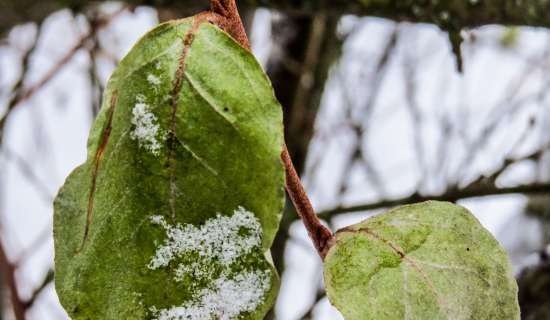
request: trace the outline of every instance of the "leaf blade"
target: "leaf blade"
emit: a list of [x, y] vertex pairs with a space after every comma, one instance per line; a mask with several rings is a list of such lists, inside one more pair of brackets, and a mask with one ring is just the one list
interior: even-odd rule
[[[220, 300], [214, 313], [223, 312], [248, 319], [262, 319], [272, 305], [278, 289], [278, 278], [269, 258], [269, 250], [279, 223], [284, 200], [284, 171], [280, 158], [282, 147], [282, 114], [267, 78], [251, 54], [236, 43], [224, 32], [196, 17], [163, 24], [144, 36], [123, 60], [108, 82], [104, 102], [116, 96], [116, 106], [110, 117], [105, 103], [90, 133], [87, 161], [70, 175], [55, 201], [56, 288], [62, 303], [73, 319], [118, 319], [123, 318], [144, 319], [148, 318], [177, 319], [178, 312], [188, 312], [174, 307], [197, 308], [196, 302], [208, 297]], [[240, 206], [252, 213], [261, 227], [261, 241], [229, 263], [212, 256], [203, 257], [200, 250], [176, 253], [167, 265], [157, 268], [147, 268], [157, 249], [171, 239], [165, 228], [180, 233], [236, 216]], [[205, 37], [240, 59], [242, 69], [261, 80], [253, 85], [261, 88], [260, 98], [267, 101], [261, 106], [239, 97], [238, 93], [250, 89], [250, 82], [241, 74], [223, 75], [224, 89], [219, 91], [216, 71], [223, 67], [224, 61], [218, 59], [219, 53], [200, 44]], [[262, 291], [262, 300], [251, 309], [244, 300], [241, 312], [222, 301], [211, 292], [238, 288], [259, 288], [263, 285], [258, 271], [269, 275], [270, 287]], [[194, 91], [181, 69], [183, 67], [204, 80], [202, 85], [216, 100], [233, 102], [231, 113], [237, 114], [234, 124], [239, 134]], [[211, 271], [213, 278], [187, 277], [185, 281], [175, 281], [175, 274], [180, 266], [192, 265], [190, 258]], [[164, 229], [150, 220], [158, 214], [168, 222]], [[108, 123], [112, 123], [107, 144], [104, 138]], [[234, 240], [252, 238], [233, 232]], [[102, 150], [101, 162], [96, 162], [98, 150]], [[184, 40], [192, 32], [193, 42]], [[90, 202], [94, 208], [88, 214]], [[204, 68], [193, 66], [206, 63]]]
[[517, 287], [506, 254], [496, 241], [466, 209], [449, 203], [431, 201], [414, 205], [400, 207], [339, 231], [336, 236], [336, 244], [330, 249], [325, 261], [325, 278], [329, 300], [349, 319], [519, 319], [519, 309], [517, 301]]

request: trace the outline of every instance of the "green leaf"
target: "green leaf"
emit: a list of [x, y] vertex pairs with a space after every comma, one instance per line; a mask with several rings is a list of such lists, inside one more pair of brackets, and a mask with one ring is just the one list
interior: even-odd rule
[[430, 201], [418, 204], [403, 206], [338, 231], [324, 262], [324, 277], [329, 300], [348, 320], [385, 319], [506, 319], [519, 319], [517, 288], [506, 253], [488, 231], [484, 229], [472, 214], [462, 207], [450, 203]]
[[273, 304], [279, 287], [279, 280], [271, 261], [269, 250], [279, 225], [284, 199], [284, 171], [280, 156], [283, 144], [282, 113], [266, 75], [250, 52], [244, 49], [224, 32], [198, 17], [165, 23], [146, 34], [125, 57], [109, 80], [102, 109], [90, 132], [87, 161], [70, 175], [56, 198], [54, 230], [56, 258], [56, 288], [63, 305], [73, 319], [262, 319]]

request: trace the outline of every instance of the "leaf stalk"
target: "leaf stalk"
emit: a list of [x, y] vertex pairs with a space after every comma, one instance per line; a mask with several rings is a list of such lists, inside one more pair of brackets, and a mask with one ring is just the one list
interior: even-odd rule
[[[302, 221], [320, 257], [324, 260], [334, 234], [325, 226], [321, 222], [316, 214], [292, 162], [292, 161], [285, 143], [281, 156], [285, 168], [286, 182], [285, 188], [289, 196], [292, 201], [298, 215]], [[240, 17], [235, 0], [211, 0], [211, 12], [222, 17], [222, 21], [217, 20], [213, 21], [221, 28], [226, 31], [244, 47], [250, 51], [250, 44]]]

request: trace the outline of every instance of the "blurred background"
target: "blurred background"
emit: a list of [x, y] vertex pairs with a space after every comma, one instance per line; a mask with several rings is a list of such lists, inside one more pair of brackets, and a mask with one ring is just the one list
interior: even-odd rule
[[[527, 23], [510, 18], [511, 27], [493, 24], [507, 19], [469, 22], [453, 30], [453, 11], [439, 11], [433, 25], [428, 18], [415, 19], [397, 12], [391, 20], [353, 12], [273, 7], [265, 0], [265, 6], [243, 5], [241, 13], [253, 45], [253, 51], [269, 75], [284, 109], [287, 145], [318, 214], [334, 230], [362, 220], [392, 206], [432, 199], [452, 201], [468, 207], [509, 252], [519, 284], [522, 319], [550, 319], [550, 35], [548, 11]], [[69, 172], [85, 160], [87, 134], [101, 103], [101, 93], [114, 67], [141, 35], [161, 21], [198, 12], [208, 6], [199, 1], [140, 6], [126, 3], [81, 1], [16, 1], [0, 0], [0, 319], [67, 319], [53, 287], [52, 201]], [[343, 319], [330, 305], [323, 292], [321, 263], [293, 209], [288, 205], [272, 252], [284, 283], [271, 319]], [[423, 6], [410, 8], [415, 15], [422, 14]], [[390, 11], [373, 14], [392, 18]]]

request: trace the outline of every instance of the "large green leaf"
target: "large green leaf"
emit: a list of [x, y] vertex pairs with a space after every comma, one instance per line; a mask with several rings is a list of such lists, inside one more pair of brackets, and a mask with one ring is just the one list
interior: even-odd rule
[[431, 201], [413, 205], [403, 206], [338, 231], [324, 262], [324, 276], [328, 296], [332, 304], [341, 311], [347, 320], [423, 319], [500, 319], [504, 320], [519, 319], [519, 310], [517, 298], [517, 288], [506, 254], [489, 232], [484, 229], [472, 214], [462, 207], [449, 203]]
[[266, 75], [252, 55], [221, 30], [200, 18], [195, 17], [162, 24], [144, 36], [121, 62], [109, 81], [105, 94], [103, 107], [90, 133], [87, 161], [70, 175], [55, 201], [56, 289], [63, 305], [73, 319], [262, 319], [273, 304], [279, 285], [278, 277], [272, 265], [269, 250], [278, 227], [284, 200], [284, 171], [280, 157], [283, 144], [282, 113]]

